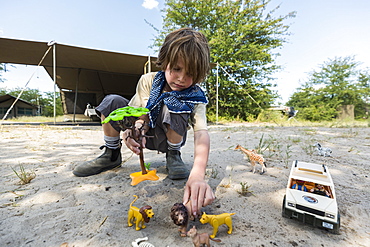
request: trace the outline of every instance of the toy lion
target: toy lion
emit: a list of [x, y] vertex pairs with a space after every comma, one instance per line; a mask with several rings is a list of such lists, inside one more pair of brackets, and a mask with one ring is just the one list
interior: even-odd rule
[[138, 230], [146, 228], [146, 227], [143, 222], [148, 223], [154, 215], [154, 213], [151, 206], [147, 205], [140, 208], [140, 209], [134, 206], [132, 206], [134, 202], [138, 199], [138, 196], [134, 195], [135, 199], [131, 202], [130, 207], [128, 213], [128, 226], [131, 227], [135, 222], [136, 226], [136, 230], [138, 231]]
[[170, 216], [174, 223], [175, 224], [180, 227], [179, 228], [180, 236], [185, 237], [187, 234], [187, 229], [189, 218], [188, 210], [187, 209], [183, 203], [176, 203], [172, 206]]

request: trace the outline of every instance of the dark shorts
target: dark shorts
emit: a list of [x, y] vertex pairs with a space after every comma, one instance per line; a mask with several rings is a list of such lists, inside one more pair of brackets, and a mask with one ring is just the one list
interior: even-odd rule
[[[106, 117], [113, 111], [119, 108], [123, 107], [128, 106], [129, 100], [119, 95], [111, 94], [106, 96], [105, 96], [101, 103], [95, 109], [96, 112], [99, 117], [103, 116]], [[110, 123], [114, 129], [118, 131], [118, 132], [122, 131], [117, 121], [110, 121]]]
[[[155, 128], [150, 128], [146, 134], [149, 136], [153, 136], [153, 138], [146, 138], [146, 148], [153, 150], [157, 150], [161, 152], [166, 152], [168, 149], [167, 139], [166, 135], [167, 131], [167, 124], [177, 133], [183, 137], [182, 147], [186, 141], [187, 133], [188, 121], [190, 114], [186, 113], [182, 113], [178, 114], [169, 112], [167, 106], [163, 105], [161, 109], [161, 112], [157, 119]], [[119, 108], [127, 106], [129, 101], [123, 97], [119, 95], [112, 94], [106, 96], [96, 109], [98, 116], [104, 115], [106, 117], [113, 111]], [[119, 124], [115, 121], [110, 121], [111, 126], [120, 133], [122, 129]]]

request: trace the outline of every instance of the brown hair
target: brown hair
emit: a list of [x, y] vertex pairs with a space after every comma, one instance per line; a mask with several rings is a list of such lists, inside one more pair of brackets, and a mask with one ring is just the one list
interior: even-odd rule
[[166, 70], [169, 64], [171, 70], [175, 67], [179, 58], [183, 58], [186, 73], [192, 76], [193, 82], [194, 84], [202, 82], [206, 77], [210, 69], [210, 53], [207, 39], [203, 34], [190, 28], [182, 28], [172, 32], [166, 36], [165, 40], [160, 50], [156, 64], [163, 70]]

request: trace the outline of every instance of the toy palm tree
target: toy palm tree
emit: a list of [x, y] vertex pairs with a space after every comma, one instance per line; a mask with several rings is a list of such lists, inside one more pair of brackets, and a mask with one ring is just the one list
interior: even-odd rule
[[150, 170], [145, 167], [142, 141], [143, 137], [150, 137], [142, 134], [142, 132], [145, 123], [137, 130], [135, 124], [136, 120], [141, 116], [146, 114], [150, 111], [146, 108], [140, 107], [137, 108], [128, 106], [121, 108], [117, 109], [110, 113], [108, 117], [106, 117], [102, 124], [107, 123], [110, 121], [118, 121], [118, 122], [122, 129], [131, 129], [131, 134], [126, 138], [133, 138], [136, 142], [140, 144], [139, 150], [141, 151], [139, 155], [140, 159], [141, 172], [136, 172], [129, 175], [132, 179], [131, 185], [136, 185], [141, 182], [145, 180], [157, 180], [160, 178], [156, 174], [156, 169]]

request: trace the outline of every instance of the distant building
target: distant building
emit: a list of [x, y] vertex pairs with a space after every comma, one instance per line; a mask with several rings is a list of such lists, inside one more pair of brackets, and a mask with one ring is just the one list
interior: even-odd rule
[[[9, 113], [7, 117], [7, 119], [12, 118], [24, 116], [36, 116], [39, 107], [38, 106], [28, 102], [21, 99], [19, 99], [13, 107], [13, 108]], [[7, 94], [5, 95], [1, 95], [0, 98], [0, 118], [2, 119], [8, 110], [17, 98], [11, 95]]]

